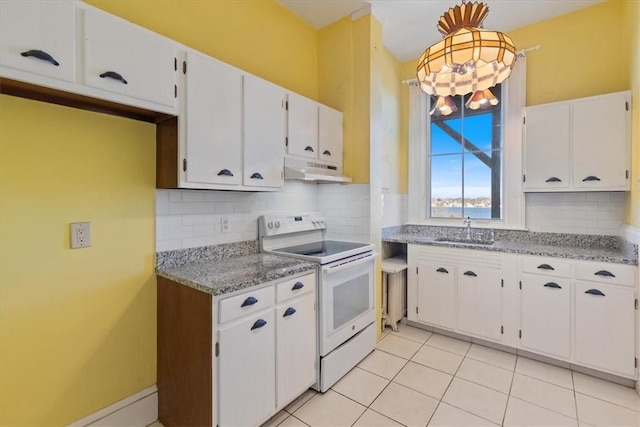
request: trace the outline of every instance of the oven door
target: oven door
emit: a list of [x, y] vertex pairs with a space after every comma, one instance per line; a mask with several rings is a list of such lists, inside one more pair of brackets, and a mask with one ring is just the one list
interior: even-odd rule
[[377, 254], [370, 253], [364, 256], [345, 263], [335, 262], [321, 267], [319, 294], [320, 355], [324, 356], [356, 334], [370, 324], [375, 321], [374, 292], [375, 283], [374, 276], [374, 264]]

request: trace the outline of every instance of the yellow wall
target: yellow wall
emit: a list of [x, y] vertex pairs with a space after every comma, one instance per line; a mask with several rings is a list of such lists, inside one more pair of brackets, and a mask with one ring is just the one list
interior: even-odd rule
[[[156, 383], [156, 340], [154, 253], [155, 130], [153, 125], [5, 96], [0, 97], [0, 254], [0, 327], [0, 425], [58, 425], [70, 423]], [[273, 1], [93, 1], [88, 2], [311, 98], [317, 98], [317, 32]], [[94, 246], [88, 249], [69, 250], [69, 222], [91, 220]]]
[[389, 166], [396, 166], [391, 168], [389, 182], [383, 182], [383, 185], [388, 186], [390, 193], [407, 194], [408, 140], [406, 126], [403, 127], [402, 117], [404, 109], [403, 102], [402, 65], [386, 47], [382, 46], [380, 54], [382, 78], [381, 86], [382, 96], [382, 104], [383, 158], [388, 159]]
[[370, 115], [371, 69], [371, 15], [366, 15], [354, 21], [348, 16], [318, 31], [318, 101], [343, 112], [344, 126], [344, 156], [343, 161], [345, 174], [351, 177], [353, 183], [370, 183]]
[[532, 105], [621, 91], [629, 89], [629, 72], [623, 48], [625, 42], [622, 30], [623, 16], [623, 1], [610, 1], [507, 32], [519, 50], [540, 44], [541, 49], [527, 53], [527, 105]]
[[623, 17], [624, 15], [623, 38], [627, 44], [624, 56], [629, 59], [629, 67], [630, 87], [632, 91], [632, 99], [634, 106], [632, 110], [632, 143], [633, 147], [632, 158], [633, 163], [632, 168], [632, 189], [627, 197], [625, 205], [625, 223], [640, 227], [640, 189], [638, 185], [638, 181], [640, 177], [640, 2], [631, 0], [624, 2]]
[[[61, 425], [71, 422], [156, 383], [156, 300], [154, 266], [155, 129], [154, 125], [1, 95], [0, 100], [0, 346], [0, 425]], [[91, 221], [92, 247], [70, 250], [69, 222]]]
[[318, 98], [318, 63], [317, 32], [302, 20], [273, 0], [135, 0], [85, 0], [90, 4], [177, 41], [239, 68], [313, 99]]

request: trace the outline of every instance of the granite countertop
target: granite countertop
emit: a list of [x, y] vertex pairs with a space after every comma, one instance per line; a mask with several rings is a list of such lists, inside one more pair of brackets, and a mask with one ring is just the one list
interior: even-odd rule
[[[552, 233], [542, 233], [521, 231], [499, 230], [493, 230], [494, 243], [489, 245], [484, 244], [458, 243], [443, 242], [435, 239], [450, 238], [463, 240], [466, 236], [466, 229], [462, 227], [441, 227], [410, 225], [395, 227], [384, 228], [382, 238], [383, 242], [390, 242], [429, 245], [442, 247], [459, 248], [520, 254], [555, 257], [571, 259], [637, 265], [638, 261], [638, 247], [617, 237]], [[491, 230], [481, 229], [472, 229], [471, 235], [472, 239], [491, 242]]]
[[158, 264], [156, 271], [157, 275], [212, 295], [218, 296], [308, 271], [312, 271], [317, 268], [317, 264], [292, 258], [261, 253], [257, 253], [257, 246], [248, 245], [247, 250], [238, 250], [236, 243], [211, 247], [165, 252], [157, 254]]

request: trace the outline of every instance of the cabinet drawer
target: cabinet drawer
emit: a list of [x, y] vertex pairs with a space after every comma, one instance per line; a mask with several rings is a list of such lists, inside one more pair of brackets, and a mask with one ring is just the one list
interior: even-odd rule
[[314, 272], [305, 276], [299, 277], [276, 284], [276, 297], [278, 303], [303, 294], [310, 292], [315, 288], [316, 282], [316, 276]]
[[594, 281], [602, 283], [611, 283], [630, 286], [633, 286], [635, 282], [635, 267], [628, 265], [605, 263], [580, 263], [575, 265], [575, 279], [582, 280]]
[[528, 257], [523, 257], [521, 261], [521, 267], [523, 272], [560, 277], [571, 277], [571, 263], [566, 261], [560, 260], [556, 258]]
[[272, 306], [274, 302], [274, 295], [275, 291], [273, 286], [269, 286], [258, 290], [241, 294], [237, 296], [219, 301], [220, 323], [224, 323], [238, 318], [242, 316], [256, 312]]

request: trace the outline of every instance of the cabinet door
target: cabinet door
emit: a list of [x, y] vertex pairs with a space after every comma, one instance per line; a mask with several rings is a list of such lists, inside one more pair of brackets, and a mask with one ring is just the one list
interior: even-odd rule
[[316, 159], [318, 150], [318, 104], [313, 101], [293, 93], [288, 93], [288, 117], [287, 121], [288, 137], [288, 154]]
[[570, 160], [570, 105], [565, 103], [529, 107], [525, 110], [524, 141], [524, 169], [525, 179], [522, 186], [526, 190], [552, 191], [556, 189], [568, 189], [570, 176], [569, 170]]
[[285, 124], [284, 93], [282, 89], [263, 80], [250, 76], [244, 76], [244, 163], [243, 182], [245, 186], [268, 187], [280, 188], [283, 183], [283, 168], [285, 133]]
[[458, 303], [457, 308], [458, 330], [465, 333], [498, 341], [501, 337], [502, 315], [502, 299], [500, 270], [480, 267], [472, 267], [468, 268], [461, 264], [458, 268]]
[[319, 104], [319, 121], [318, 125], [319, 131], [319, 144], [318, 155], [319, 159], [336, 163], [342, 163], [343, 139], [343, 114], [338, 111]]
[[176, 82], [175, 60], [176, 56], [174, 43], [158, 35], [104, 13], [85, 11], [84, 27], [85, 33], [84, 57], [85, 63], [84, 72], [85, 84], [92, 87], [125, 95], [142, 100], [174, 107], [176, 102], [174, 86]]
[[573, 105], [574, 163], [574, 186], [581, 189], [598, 188], [630, 190], [629, 161], [631, 155], [627, 133], [627, 119], [629, 114], [626, 109], [628, 100], [625, 92], [608, 95], [576, 101]]
[[522, 287], [520, 295], [521, 319], [521, 335], [520, 344], [524, 348], [567, 359], [571, 357], [571, 298], [570, 279], [529, 274], [522, 274]]
[[418, 262], [418, 321], [445, 328], [451, 329], [455, 329], [455, 278], [456, 270], [454, 266], [449, 264], [445, 264], [422, 262]]
[[222, 426], [255, 426], [266, 420], [275, 410], [275, 351], [274, 347], [275, 333], [274, 311], [272, 309], [227, 327], [223, 326], [219, 327], [218, 394], [219, 403], [218, 414], [218, 423]]
[[185, 101], [186, 116], [185, 131], [187, 168], [186, 179], [189, 183], [220, 184], [232, 186], [241, 184], [242, 178], [242, 75], [237, 71], [213, 59], [188, 51], [186, 58], [188, 72], [186, 76]]
[[635, 318], [634, 301], [634, 291], [633, 287], [583, 282], [577, 282], [575, 286], [575, 360], [581, 364], [628, 377], [633, 377], [635, 371], [634, 364], [634, 348], [635, 344], [634, 329]]
[[29, 72], [37, 75], [49, 77], [69, 82], [74, 82], [75, 70], [75, 6], [67, 1], [8, 1], [2, 0], [0, 4], [0, 65], [10, 68]]
[[276, 322], [277, 332], [276, 337], [277, 407], [281, 408], [289, 403], [316, 382], [316, 362], [317, 348], [315, 298], [315, 293], [311, 292], [279, 306], [276, 310]]

